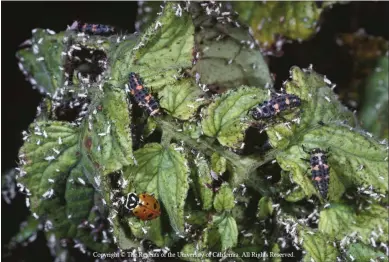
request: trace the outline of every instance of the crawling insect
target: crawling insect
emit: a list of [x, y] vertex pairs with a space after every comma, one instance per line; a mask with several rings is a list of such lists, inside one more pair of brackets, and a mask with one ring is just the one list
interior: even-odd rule
[[303, 159], [310, 162], [311, 173], [312, 175], [312, 179], [321, 196], [325, 199], [327, 198], [328, 190], [330, 175], [330, 167], [328, 161], [327, 155], [329, 150], [328, 149], [325, 151], [319, 148], [316, 148], [309, 151], [303, 146], [303, 151], [311, 155], [309, 160]]
[[139, 106], [145, 108], [146, 112], [151, 116], [158, 115], [160, 112], [160, 108], [158, 103], [156, 99], [152, 96], [144, 85], [142, 80], [136, 73], [132, 72], [131, 72], [129, 76], [129, 91], [131, 95], [132, 95]]
[[257, 120], [265, 119], [274, 117], [275, 116], [284, 111], [297, 107], [301, 105], [301, 99], [297, 96], [293, 94], [280, 94], [282, 95], [275, 96], [271, 99], [268, 101], [264, 101], [263, 103], [256, 107], [251, 111], [252, 117]]
[[74, 30], [88, 34], [99, 35], [106, 35], [115, 34], [116, 32], [115, 28], [111, 26], [107, 25], [99, 24], [95, 24], [83, 23], [78, 21], [74, 21], [72, 25], [68, 28], [71, 30]]

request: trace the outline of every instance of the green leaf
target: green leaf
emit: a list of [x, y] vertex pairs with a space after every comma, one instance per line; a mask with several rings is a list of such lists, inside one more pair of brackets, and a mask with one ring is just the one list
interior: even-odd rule
[[64, 38], [64, 33], [52, 34], [52, 30], [37, 29], [32, 30], [32, 37], [29, 41], [30, 41], [31, 46], [18, 51], [16, 55], [20, 62], [19, 67], [21, 70], [28, 78], [33, 87], [38, 89], [42, 93], [46, 93], [53, 95], [58, 88], [62, 87], [64, 74], [61, 68], [63, 67], [65, 57], [61, 53], [65, 51]]
[[210, 169], [208, 164], [206, 160], [202, 157], [196, 159], [196, 168], [197, 172], [194, 173], [194, 181], [196, 185], [197, 190], [201, 200], [203, 210], [208, 210], [212, 208], [213, 198], [213, 191], [205, 186], [206, 184], [210, 184], [212, 183], [212, 179], [210, 175]]
[[140, 239], [148, 239], [152, 241], [159, 247], [168, 246], [171, 244], [171, 239], [166, 235], [167, 236], [162, 236], [161, 221], [160, 217], [159, 217], [148, 222], [147, 224], [143, 221], [142, 221], [135, 217], [132, 217], [127, 220], [130, 229], [133, 236]]
[[40, 208], [44, 210], [44, 216], [51, 222], [53, 226], [51, 230], [59, 239], [64, 238], [71, 238], [76, 237], [78, 224], [73, 224], [71, 220], [68, 219], [66, 212], [66, 207], [61, 200], [62, 199], [56, 198], [46, 200], [41, 204]]
[[207, 218], [208, 213], [204, 211], [192, 210], [188, 210], [185, 217], [185, 222], [194, 225], [204, 225], [208, 223], [208, 216]]
[[[26, 186], [30, 190], [31, 210], [34, 216], [42, 216], [53, 224], [51, 231], [55, 234], [57, 238], [72, 238], [77, 236], [78, 239], [91, 240], [90, 232], [84, 232], [78, 231], [78, 226], [80, 222], [87, 219], [94, 204], [94, 188], [88, 184], [85, 176], [86, 166], [86, 159], [80, 159], [81, 155], [78, 142], [79, 136], [78, 129], [67, 123], [51, 121], [45, 122], [36, 122], [30, 126], [30, 134], [25, 136], [26, 141], [20, 151], [21, 171], [28, 173], [18, 178], [18, 181]], [[95, 247], [95, 241], [87, 241], [83, 244], [91, 248]], [[98, 250], [102, 250], [100, 246]]]
[[266, 196], [264, 197], [263, 197], [259, 200], [258, 205], [257, 217], [260, 219], [264, 219], [272, 214], [273, 210], [273, 206], [272, 205], [273, 203], [271, 198]]
[[190, 122], [185, 122], [182, 127], [183, 127], [182, 129], [183, 133], [188, 135], [191, 139], [199, 139], [201, 135], [201, 127], [199, 122], [192, 123]]
[[249, 127], [249, 122], [244, 120], [244, 118], [247, 114], [248, 110], [266, 99], [267, 95], [267, 91], [257, 88], [242, 87], [237, 90], [228, 92], [216, 98], [214, 102], [206, 109], [201, 123], [204, 134], [211, 137], [216, 137], [222, 145], [235, 148], [239, 148], [244, 138], [244, 131]]
[[[363, 262], [371, 262], [371, 259], [375, 258], [380, 260], [377, 261], [388, 261], [388, 258], [383, 252], [374, 250], [371, 246], [366, 245], [359, 243], [355, 243], [351, 244], [347, 251], [347, 256], [352, 260]], [[352, 257], [353, 259], [350, 258]]]
[[[105, 175], [121, 169], [126, 166], [134, 164], [134, 158], [132, 150], [132, 142], [130, 124], [130, 113], [128, 108], [128, 104], [124, 90], [114, 88], [109, 85], [104, 85], [104, 96], [100, 98], [96, 98], [94, 103], [91, 105], [92, 109], [91, 119], [85, 122], [83, 128], [82, 149], [91, 161], [102, 170], [102, 174]], [[102, 110], [95, 109], [101, 106]]]
[[325, 209], [320, 213], [319, 230], [331, 237], [338, 240], [342, 240], [345, 236], [358, 234], [358, 235], [363, 243], [369, 244], [372, 237], [376, 242], [381, 241], [383, 242], [388, 241], [388, 222], [387, 224], [388, 216], [387, 209], [377, 205], [372, 205], [359, 213], [358, 215], [348, 206], [337, 204], [332, 204], [329, 208]]
[[171, 146], [165, 148], [159, 144], [148, 144], [135, 152], [135, 157], [139, 165], [129, 170], [129, 174], [124, 174], [126, 178], [133, 182], [136, 192], [145, 192], [154, 193], [157, 198], [161, 200], [170, 218], [171, 225], [175, 231], [182, 232], [184, 228], [184, 208], [185, 200], [189, 186], [188, 179], [189, 170], [185, 158]]
[[173, 84], [166, 87], [163, 91], [159, 93], [161, 97], [160, 103], [161, 107], [167, 111], [172, 116], [181, 120], [187, 120], [191, 118], [196, 112], [199, 107], [204, 103], [204, 99], [200, 97], [204, 96], [204, 92], [196, 85], [195, 85], [191, 79], [183, 79]]
[[30, 125], [29, 130], [30, 134], [25, 136], [26, 141], [20, 150], [19, 154], [22, 173], [27, 172], [24, 176], [19, 177], [18, 182], [27, 187], [31, 193], [31, 211], [41, 215], [42, 213], [40, 207], [41, 202], [53, 195], [55, 196], [62, 192], [69, 172], [78, 162], [78, 131], [68, 123], [49, 121], [51, 122], [37, 122]]
[[218, 231], [220, 235], [221, 244], [222, 246], [221, 247], [223, 251], [229, 248], [235, 247], [237, 245], [238, 239], [238, 230], [237, 225], [235, 220], [232, 216], [226, 215], [222, 216], [214, 216], [213, 219], [213, 224], [216, 225]]
[[119, 221], [119, 217], [113, 214], [116, 212], [112, 210], [109, 215], [109, 217], [113, 217], [112, 220], [113, 235], [115, 236], [115, 241], [118, 247], [124, 250], [126, 250], [132, 248], [138, 248], [139, 244], [135, 242], [132, 238], [128, 237], [127, 232], [126, 232], [129, 227], [122, 227], [122, 226]]
[[163, 9], [162, 15], [156, 18], [156, 20], [139, 39], [135, 47], [128, 47], [127, 51], [122, 53], [119, 59], [115, 59], [112, 70], [113, 74], [111, 82], [116, 86], [120, 86], [128, 81], [128, 74], [131, 72], [136, 72], [143, 78], [145, 85], [154, 92], [161, 90], [166, 86], [175, 83], [177, 80], [173, 77], [179, 75], [178, 70], [191, 67], [194, 28], [191, 17], [187, 12], [183, 11], [181, 16], [176, 16], [177, 3], [168, 2]]
[[224, 183], [216, 195], [213, 203], [214, 207], [217, 212], [228, 211], [230, 211], [235, 205], [234, 200], [234, 196], [232, 190], [228, 184]]
[[370, 75], [367, 81], [365, 89], [365, 95], [363, 100], [363, 104], [359, 113], [360, 120], [362, 124], [362, 126], [375, 135], [382, 138], [388, 138], [388, 122], [387, 120], [389, 115], [388, 108], [388, 98], [389, 82], [388, 78], [389, 64], [389, 59], [387, 55], [382, 57], [378, 60], [377, 65], [374, 72]]
[[[307, 232], [302, 232], [301, 234], [304, 240], [303, 245], [304, 249], [308, 253], [305, 255], [317, 262], [332, 262], [337, 260], [338, 253], [335, 247], [333, 247], [331, 242], [327, 243], [325, 236], [319, 233], [310, 234]], [[306, 259], [305, 257], [304, 261], [310, 261]]]
[[77, 165], [77, 167], [72, 170], [66, 184], [66, 190], [65, 194], [67, 218], [75, 224], [79, 224], [89, 216], [89, 213], [94, 204], [94, 195], [95, 189], [90, 185], [86, 185], [80, 184], [79, 179], [81, 179], [81, 181], [85, 181], [85, 177], [83, 173], [83, 169], [81, 165]]
[[297, 202], [305, 198], [305, 194], [304, 190], [300, 187], [297, 188], [292, 190], [291, 193], [287, 194], [285, 198], [286, 201], [291, 202]]
[[[193, 22], [195, 26], [195, 49], [198, 53], [199, 57], [192, 69], [192, 75], [198, 74], [201, 83], [206, 85], [213, 91], [220, 93], [228, 89], [233, 89], [243, 85], [262, 87], [273, 84], [268, 67], [255, 43], [247, 28], [242, 26], [236, 26], [236, 22], [234, 18], [230, 16], [223, 16], [223, 21], [220, 20], [221, 15], [217, 15], [224, 8], [221, 2], [219, 7], [206, 6], [202, 7], [197, 3], [190, 3], [189, 10], [193, 17]], [[227, 22], [227, 19], [232, 22]]]
[[289, 38], [289, 39], [302, 41], [307, 39], [316, 33], [320, 15], [323, 9], [318, 7], [314, 1], [294, 2], [246, 2], [240, 1], [238, 2], [232, 2], [233, 7], [239, 14], [239, 18], [244, 22], [250, 25], [253, 30], [254, 38], [260, 42], [260, 46], [265, 49], [270, 49], [275, 47], [277, 41], [285, 37]]
[[212, 171], [213, 171], [219, 174], [224, 174], [222, 173], [226, 172], [227, 166], [227, 160], [223, 157], [216, 153], [213, 153], [211, 156], [211, 161]]

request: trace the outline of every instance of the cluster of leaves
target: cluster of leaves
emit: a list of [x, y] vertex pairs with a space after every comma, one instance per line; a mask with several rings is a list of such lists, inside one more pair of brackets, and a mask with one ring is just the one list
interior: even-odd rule
[[[32, 215], [47, 225], [47, 234], [57, 239], [72, 239], [79, 247], [102, 252], [116, 249], [131, 250], [141, 247], [141, 240], [147, 239], [160, 248], [167, 247], [188, 255], [181, 258], [190, 261], [205, 260], [200, 255], [223, 251], [222, 256], [232, 257], [236, 260], [244, 260], [247, 252], [285, 252], [289, 246], [305, 250], [304, 260], [331, 261], [353, 257], [365, 262], [372, 257], [384, 256], [388, 233], [387, 215], [388, 174], [387, 143], [379, 141], [358, 127], [353, 114], [338, 101], [326, 78], [309, 69], [291, 68], [290, 79], [285, 84], [285, 91], [301, 97], [302, 107], [283, 116], [283, 121], [260, 123], [268, 125], [266, 132], [273, 149], [248, 155], [243, 154], [245, 132], [255, 122], [246, 112], [270, 98], [272, 82], [268, 68], [248, 29], [239, 23], [217, 3], [167, 3], [152, 24], [140, 35], [86, 36], [70, 30], [56, 34], [40, 29], [34, 31], [30, 47], [19, 51], [20, 66], [33, 84], [47, 93], [40, 113], [25, 135], [25, 142], [20, 151], [20, 173], [16, 178], [28, 194]], [[75, 46], [106, 52], [107, 70], [93, 81], [74, 80], [68, 86], [63, 66], [70, 51]], [[113, 196], [115, 191], [153, 193], [162, 203], [162, 217], [146, 222], [118, 213]], [[330, 170], [329, 203], [325, 206], [307, 173], [310, 167], [303, 159], [310, 157], [301, 148], [330, 148], [329, 164]], [[125, 87], [130, 72], [138, 72], [146, 85], [159, 100], [163, 115], [147, 119], [126, 94]], [[88, 99], [74, 122], [61, 121], [53, 109], [80, 97]], [[266, 169], [273, 160], [282, 168], [280, 181], [272, 183], [266, 180]], [[215, 180], [224, 181], [216, 191], [206, 187]], [[138, 138], [138, 125], [143, 127]], [[206, 257], [207, 262], [218, 258]]]

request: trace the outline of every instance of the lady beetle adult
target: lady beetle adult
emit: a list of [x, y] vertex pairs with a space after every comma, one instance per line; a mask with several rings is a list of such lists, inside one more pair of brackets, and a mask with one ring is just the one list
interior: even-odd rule
[[303, 145], [303, 150], [308, 153], [310, 154], [310, 163], [311, 169], [312, 179], [316, 187], [323, 198], [326, 199], [327, 197], [329, 184], [330, 174], [330, 168], [328, 162], [327, 155], [328, 151], [325, 151], [319, 148], [315, 148], [309, 152], [307, 152]]
[[252, 110], [252, 114], [253, 118], [257, 120], [269, 118], [273, 117], [280, 113], [280, 112], [288, 110], [297, 107], [301, 105], [301, 99], [297, 96], [293, 94], [282, 94], [272, 98], [271, 100], [267, 101], [265, 101], [261, 104]]
[[133, 96], [138, 105], [146, 109], [147, 113], [151, 116], [159, 114], [159, 112], [160, 108], [158, 103], [154, 98], [148, 91], [147, 88], [144, 87], [142, 79], [135, 73], [131, 72], [129, 76], [129, 91], [132, 96]]
[[133, 193], [128, 193], [127, 196], [125, 204], [125, 208], [128, 210], [132, 211], [133, 214], [140, 219], [145, 221], [146, 220], [151, 220], [156, 218], [160, 216], [161, 212], [160, 207], [160, 205], [158, 201], [154, 196], [150, 194], [144, 193], [137, 195]]

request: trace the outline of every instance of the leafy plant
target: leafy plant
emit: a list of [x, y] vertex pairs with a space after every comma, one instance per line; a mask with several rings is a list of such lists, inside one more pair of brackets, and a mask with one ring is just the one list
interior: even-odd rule
[[[32, 83], [46, 94], [40, 114], [24, 136], [25, 143], [20, 150], [20, 172], [16, 179], [28, 194], [32, 214], [41, 224], [49, 221], [53, 225], [47, 230], [58, 239], [72, 239], [83, 249], [101, 252], [120, 250], [133, 251], [140, 247], [156, 256], [166, 256], [166, 250], [181, 251], [180, 259], [196, 261], [202, 256], [211, 261], [225, 256], [243, 260], [248, 259], [247, 252], [272, 252], [283, 255], [289, 246], [305, 250], [304, 261], [330, 261], [353, 256], [360, 258], [383, 256], [388, 238], [387, 214], [388, 174], [387, 143], [379, 141], [358, 127], [352, 112], [344, 107], [333, 92], [326, 78], [309, 69], [290, 68], [290, 80], [285, 82], [285, 91], [301, 98], [301, 107], [284, 113], [275, 120], [255, 121], [247, 112], [272, 97], [273, 85], [268, 68], [246, 27], [236, 25], [234, 17], [220, 13], [219, 4], [166, 3], [160, 14], [142, 35], [87, 36], [70, 30], [56, 34], [48, 30], [34, 30], [30, 47], [17, 52], [21, 67]], [[123, 214], [113, 196], [117, 192], [153, 193], [162, 203], [162, 216], [146, 223], [133, 216]], [[328, 201], [321, 198], [308, 173], [311, 167], [303, 159], [310, 158], [302, 147], [329, 149], [330, 180]], [[138, 73], [149, 90], [160, 101], [161, 115], [147, 117], [142, 109], [132, 101], [125, 87], [130, 72]], [[265, 126], [272, 149], [251, 154], [244, 154], [245, 132], [251, 125]], [[102, 75], [94, 75], [89, 62], [72, 67], [78, 49], [101, 55], [96, 64], [104, 68]], [[267, 183], [265, 169], [276, 161], [282, 169], [279, 183]], [[81, 109], [72, 121], [63, 121], [59, 113], [68, 104]], [[159, 248], [148, 250], [141, 239], [150, 241]], [[223, 182], [211, 189], [205, 185], [213, 184], [215, 179]], [[69, 67], [79, 74], [69, 74]], [[367, 249], [362, 254], [357, 247]]]
[[280, 52], [283, 43], [286, 39], [302, 41], [307, 39], [320, 30], [320, 14], [327, 8], [332, 7], [333, 4], [340, 1], [325, 1], [321, 7], [316, 1], [305, 1], [296, 3], [292, 2], [262, 2], [258, 1], [248, 2], [240, 1], [242, 2], [232, 2], [234, 9], [239, 13], [242, 20], [251, 26], [255, 38], [259, 43], [261, 47], [266, 53], [271, 54], [275, 52]]

